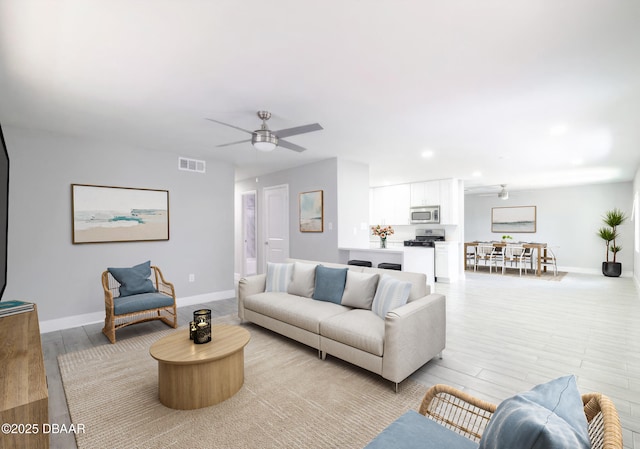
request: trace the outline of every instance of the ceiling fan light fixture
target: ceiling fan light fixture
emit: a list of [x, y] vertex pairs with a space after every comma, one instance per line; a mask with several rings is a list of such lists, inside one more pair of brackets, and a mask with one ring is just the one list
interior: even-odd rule
[[498, 194], [498, 198], [502, 200], [507, 200], [509, 197], [509, 193], [506, 189], [506, 185], [501, 185], [502, 189]]
[[252, 135], [252, 145], [258, 150], [264, 152], [269, 152], [275, 149], [278, 144], [278, 138], [274, 135], [268, 130], [256, 130]]

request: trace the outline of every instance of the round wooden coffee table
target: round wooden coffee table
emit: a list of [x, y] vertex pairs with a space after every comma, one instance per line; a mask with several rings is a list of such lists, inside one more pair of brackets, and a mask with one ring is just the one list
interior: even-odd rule
[[250, 340], [250, 332], [238, 326], [226, 325], [213, 325], [212, 330], [212, 341], [204, 344], [195, 344], [190, 340], [188, 331], [174, 333], [155, 342], [150, 349], [150, 355], [158, 361], [158, 381], [160, 402], [170, 408], [184, 410], [195, 409], [210, 406], [221, 402], [231, 397], [242, 387], [244, 380], [244, 348]]

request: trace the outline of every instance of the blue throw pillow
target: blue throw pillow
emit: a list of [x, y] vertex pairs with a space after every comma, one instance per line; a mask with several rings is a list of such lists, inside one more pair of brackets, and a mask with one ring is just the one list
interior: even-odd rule
[[330, 268], [319, 265], [316, 268], [315, 283], [315, 287], [313, 295], [313, 299], [341, 304], [341, 301], [345, 286], [348, 268]]
[[268, 292], [287, 292], [290, 281], [291, 282], [293, 270], [293, 263], [273, 263], [267, 262], [266, 286], [265, 291]]
[[380, 279], [373, 301], [371, 310], [383, 319], [384, 319], [388, 311], [392, 310], [405, 304], [409, 297], [412, 285], [410, 282], [404, 282], [391, 277], [390, 275], [383, 274]]
[[531, 390], [507, 399], [498, 405], [484, 432], [478, 449], [562, 449], [566, 448], [577, 449], [589, 449], [591, 446], [588, 433], [588, 427], [581, 398], [574, 376], [565, 376], [535, 387]]
[[149, 278], [151, 275], [150, 261], [148, 261], [130, 268], [108, 268], [108, 270], [115, 279], [121, 284], [119, 288], [120, 293], [120, 297], [124, 297], [142, 293], [149, 293], [156, 292], [153, 282]]

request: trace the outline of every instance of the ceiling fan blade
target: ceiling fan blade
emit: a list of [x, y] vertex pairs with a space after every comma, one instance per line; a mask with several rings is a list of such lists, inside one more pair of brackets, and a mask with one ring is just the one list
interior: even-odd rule
[[241, 131], [251, 134], [254, 132], [252, 131], [241, 128], [237, 126], [222, 122], [214, 119], [208, 118], [205, 119], [222, 125], [224, 125]]
[[216, 147], [225, 147], [234, 145], [242, 143], [251, 142], [251, 139], [244, 139], [246, 140], [242, 140], [228, 143], [224, 144], [217, 145]]
[[289, 149], [297, 152], [301, 152], [306, 151], [306, 148], [300, 146], [292, 143], [285, 140], [279, 139], [278, 142], [278, 146], [281, 147]]
[[278, 138], [282, 138], [311, 132], [316, 131], [323, 130], [323, 127], [317, 123], [306, 125], [275, 131], [272, 131], [272, 134], [275, 134]]

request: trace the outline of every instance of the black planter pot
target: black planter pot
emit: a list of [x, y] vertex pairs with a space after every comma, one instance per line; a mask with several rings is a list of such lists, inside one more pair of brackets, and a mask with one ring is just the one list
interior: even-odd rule
[[604, 276], [611, 277], [620, 277], [622, 270], [622, 264], [618, 262], [602, 262], [602, 272]]

